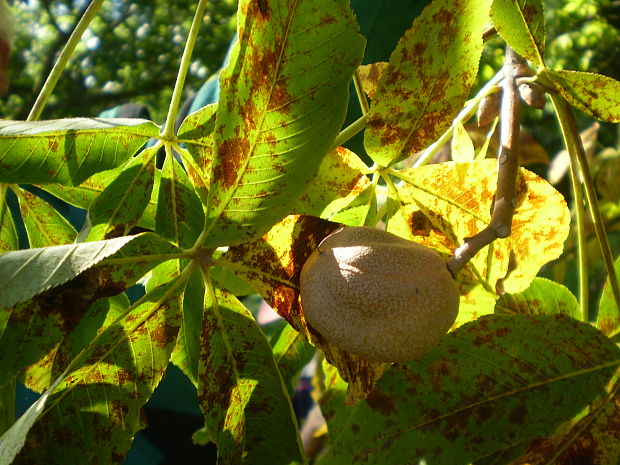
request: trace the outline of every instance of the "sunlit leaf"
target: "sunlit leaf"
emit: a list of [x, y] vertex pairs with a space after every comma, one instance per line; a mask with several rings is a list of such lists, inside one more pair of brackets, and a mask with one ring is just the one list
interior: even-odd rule
[[569, 289], [562, 285], [544, 278], [535, 278], [527, 289], [517, 294], [505, 294], [500, 297], [496, 304], [495, 311], [499, 314], [545, 315], [556, 314], [562, 314], [570, 316], [576, 319], [582, 319], [579, 303], [576, 298]]
[[22, 189], [16, 192], [19, 200], [21, 213], [28, 236], [29, 244], [31, 248], [59, 245], [70, 243], [74, 241], [77, 233], [71, 224], [51, 205], [39, 197]]
[[162, 171], [157, 208], [155, 232], [168, 239], [173, 243], [183, 248], [190, 248], [203, 230], [204, 224], [204, 216], [203, 205], [191, 184], [186, 173], [177, 161], [172, 157], [166, 157]]
[[[611, 337], [618, 334], [620, 331], [620, 308], [616, 305], [611, 287], [611, 281], [608, 277], [602, 292], [598, 310], [597, 322], [596, 325], [603, 333]], [[618, 277], [620, 286], [620, 257], [618, 257], [615, 262], [614, 266], [616, 274]]]
[[56, 407], [45, 414], [30, 430], [24, 448], [15, 463], [47, 464], [52, 463], [94, 463], [121, 464], [137, 431], [145, 426], [140, 410], [151, 395], [166, 370], [180, 323], [180, 309], [172, 298], [178, 291], [178, 282], [173, 281], [166, 286], [159, 287], [149, 293], [134, 305], [129, 313], [118, 320], [108, 322], [107, 328], [90, 344], [88, 354], [76, 369], [62, 376], [61, 381], [47, 402]]
[[129, 234], [131, 228], [137, 224], [150, 200], [153, 187], [155, 166], [153, 158], [158, 150], [154, 147], [149, 147], [143, 151], [129, 162], [122, 171], [101, 193], [90, 206], [89, 211], [90, 230], [85, 240], [94, 241], [111, 238]]
[[247, 0], [240, 3], [237, 19], [238, 41], [220, 78], [221, 93], [217, 111], [214, 139], [216, 153], [209, 196], [207, 227], [210, 232], [206, 246], [230, 245], [257, 238], [289, 212], [291, 201], [299, 197], [318, 169], [322, 158], [330, 148], [344, 121], [350, 77], [362, 59], [364, 40], [357, 32], [358, 26], [345, 0], [301, 0], [293, 2], [266, 0], [258, 2]]
[[388, 67], [388, 63], [384, 62], [378, 62], [360, 66], [357, 71], [364, 91], [370, 99], [373, 99], [378, 87], [380, 81], [383, 74]]
[[0, 121], [0, 182], [37, 184], [54, 183], [70, 186], [76, 186], [95, 173], [117, 167], [125, 162], [150, 138], [158, 135], [159, 129], [153, 122], [136, 119], [77, 118], [35, 122], [13, 121]]
[[218, 463], [226, 464], [241, 463], [261, 465], [274, 463], [301, 464], [305, 462], [293, 410], [285, 386], [276, 366], [272, 351], [262, 331], [246, 308], [232, 295], [224, 291], [216, 291], [216, 303], [208, 301], [202, 328], [202, 346], [199, 375], [199, 403], [205, 415], [206, 428], [218, 449]]
[[172, 353], [171, 362], [181, 369], [196, 387], [197, 386], [201, 345], [201, 329], [204, 304], [204, 296], [205, 290], [200, 273], [196, 272], [189, 278], [182, 296], [182, 303], [183, 307], [182, 320], [176, 344]]
[[477, 75], [479, 61], [482, 50], [482, 31], [487, 20], [491, 0], [477, 1], [448, 0], [429, 4], [401, 39], [391, 56], [388, 67], [383, 74], [370, 108], [364, 142], [369, 155], [379, 165], [388, 166], [424, 148], [432, 142], [452, 123], [452, 119], [462, 107]]
[[437, 348], [402, 367], [394, 366], [384, 374], [366, 400], [353, 407], [343, 407], [343, 386], [331, 372], [327, 381], [328, 391], [323, 401], [331, 443], [329, 450], [319, 463], [334, 465], [365, 463], [383, 465], [424, 462], [429, 463], [469, 464], [498, 450], [551, 433], [562, 422], [570, 419], [604, 391], [605, 386], [620, 362], [620, 349], [592, 326], [562, 315], [516, 316], [488, 315], [447, 335]]
[[457, 121], [455, 125], [451, 145], [452, 160], [459, 162], [468, 162], [474, 160], [475, 151], [473, 142], [461, 121]]
[[186, 167], [188, 175], [192, 182], [201, 199], [206, 203], [208, 198], [208, 190], [210, 183], [211, 168], [213, 160], [214, 154], [213, 132], [215, 127], [215, 120], [217, 105], [213, 104], [202, 108], [194, 113], [187, 116], [179, 128], [177, 136], [180, 142], [186, 146], [192, 160], [186, 160]]
[[543, 4], [542, 0], [494, 0], [491, 10], [491, 18], [494, 26], [499, 34], [518, 54], [531, 61], [537, 67], [543, 66], [543, 56], [545, 45], [545, 24]]
[[571, 105], [601, 121], [610, 122], [620, 122], [620, 82], [604, 75], [575, 71], [554, 71], [546, 69], [540, 72], [540, 76], [545, 84], [549, 85], [564, 97]]
[[[525, 169], [520, 169], [516, 185], [515, 213], [513, 219], [511, 236], [506, 239], [497, 240], [477, 254], [472, 263], [478, 275], [494, 290], [499, 281], [506, 292], [515, 293], [526, 289], [534, 278], [542, 265], [558, 257], [562, 252], [564, 242], [568, 234], [570, 215], [563, 196], [546, 181]], [[433, 225], [460, 245], [465, 238], [473, 236], [489, 224], [491, 210], [496, 188], [497, 166], [495, 160], [480, 160], [470, 163], [442, 163], [404, 171], [408, 183], [404, 186], [420, 209]]]
[[365, 173], [369, 168], [352, 152], [340, 146], [326, 155], [321, 164], [317, 176], [297, 202], [293, 210], [294, 213], [317, 216], [328, 220], [345, 224], [358, 226], [367, 224], [367, 218], [376, 219], [376, 204], [375, 187]]

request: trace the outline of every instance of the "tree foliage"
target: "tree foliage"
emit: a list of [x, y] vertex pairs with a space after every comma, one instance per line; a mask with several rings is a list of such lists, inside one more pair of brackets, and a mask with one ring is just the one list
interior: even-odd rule
[[[43, 103], [67, 118], [0, 122], [0, 430], [0, 463], [122, 463], [137, 432], [145, 426], [141, 413], [172, 361], [196, 387], [205, 425], [195, 440], [216, 444], [219, 463], [332, 464], [572, 463], [574, 456], [588, 457], [589, 463], [615, 464], [618, 459], [618, 368], [620, 364], [620, 259], [615, 260], [609, 239], [620, 210], [620, 193], [613, 181], [620, 168], [618, 147], [589, 158], [571, 107], [607, 123], [620, 123], [620, 81], [581, 70], [551, 69], [547, 62], [545, 12], [541, 0], [434, 0], [415, 14], [386, 57], [367, 62], [380, 41], [364, 13], [383, 19], [375, 4], [358, 7], [359, 23], [347, 0], [240, 0], [236, 17], [237, 37], [219, 77], [220, 99], [186, 116], [175, 130], [187, 72], [214, 36], [204, 18], [222, 15], [229, 4], [202, 0], [195, 4], [106, 4], [87, 32], [102, 41], [119, 41], [117, 58], [108, 48], [78, 49], [59, 86], [78, 83], [85, 92], [82, 104], [92, 111], [99, 96], [143, 93], [158, 104], [164, 96], [173, 96], [162, 128], [150, 120], [80, 117], [81, 110], [43, 94]], [[329, 342], [306, 321], [299, 294], [302, 265], [323, 239], [343, 225], [379, 227], [439, 252], [460, 291], [460, 313], [453, 327], [436, 347], [417, 359], [398, 364], [366, 360]], [[536, 95], [549, 101], [567, 148], [566, 157], [572, 192], [563, 196], [546, 178], [524, 167], [536, 145], [521, 132], [521, 108]], [[315, 352], [321, 361], [314, 384], [330, 440], [319, 458], [302, 441], [290, 398], [296, 377]], [[281, 316], [284, 326], [271, 336], [239, 299], [249, 292], [258, 294]], [[164, 47], [168, 40], [179, 47], [165, 50], [161, 69], [109, 66], [126, 53], [136, 58]], [[490, 37], [504, 45], [501, 69], [480, 88], [481, 60]], [[45, 199], [49, 194], [87, 212], [79, 232]], [[11, 403], [17, 381], [42, 395], [16, 420]], [[589, 283], [595, 269], [592, 250], [600, 250], [607, 284], [592, 299]], [[20, 117], [30, 110], [18, 78], [7, 107]], [[161, 26], [177, 14], [191, 27], [184, 49], [173, 36], [180, 30]], [[44, 3], [52, 29], [63, 32], [61, 3]], [[184, 50], [177, 80], [162, 67]], [[45, 61], [22, 56], [34, 70], [25, 77], [47, 72]], [[488, 125], [474, 130], [469, 122], [477, 111], [487, 111]], [[364, 154], [343, 146], [363, 131]], [[131, 302], [125, 292], [140, 281], [146, 294]], [[348, 106], [355, 104], [362, 117], [347, 123]], [[571, 253], [577, 257], [578, 272], [565, 270]], [[104, 82], [118, 82], [122, 91], [110, 94]], [[24, 230], [30, 247], [20, 247], [19, 230]], [[92, 90], [85, 89], [85, 76], [94, 76]], [[145, 32], [158, 29], [154, 42]]]

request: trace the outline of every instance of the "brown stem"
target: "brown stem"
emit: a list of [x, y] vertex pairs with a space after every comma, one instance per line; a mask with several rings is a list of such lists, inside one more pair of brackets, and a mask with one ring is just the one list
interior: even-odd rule
[[524, 62], [523, 58], [507, 46], [505, 62], [503, 69], [504, 75], [500, 122], [500, 146], [498, 156], [498, 169], [496, 194], [490, 224], [477, 234], [470, 238], [466, 238], [464, 244], [457, 249], [448, 264], [448, 268], [454, 276], [483, 248], [498, 238], [505, 238], [510, 235], [513, 215], [516, 202], [515, 188], [518, 171], [519, 136], [520, 126], [520, 104], [518, 87], [516, 82]]

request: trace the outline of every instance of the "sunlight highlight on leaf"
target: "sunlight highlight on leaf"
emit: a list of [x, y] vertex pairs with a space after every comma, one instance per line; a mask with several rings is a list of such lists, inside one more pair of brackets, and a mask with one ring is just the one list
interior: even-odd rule
[[71, 118], [67, 119], [31, 122], [15, 121], [0, 121], [0, 182], [37, 184], [56, 183], [68, 186], [76, 186], [95, 173], [117, 167], [126, 162], [149, 138], [158, 136], [159, 128], [153, 122], [137, 119]]
[[331, 146], [344, 121], [350, 76], [362, 59], [364, 41], [346, 0], [297, 0], [293, 1], [267, 0], [256, 1], [240, 1], [238, 20], [238, 39], [226, 67], [220, 76], [221, 96], [218, 105], [214, 137], [216, 156], [213, 167], [207, 222], [210, 233], [206, 242], [207, 246], [233, 245], [260, 236], [289, 212], [291, 201], [299, 196], [316, 173], [322, 158]]
[[451, 125], [452, 119], [462, 107], [478, 72], [478, 64], [482, 50], [482, 30], [487, 21], [491, 1], [455, 0], [430, 3], [400, 40], [380, 81], [368, 114], [368, 127], [365, 132], [364, 142], [366, 149], [373, 160], [381, 166], [389, 166], [426, 147]]

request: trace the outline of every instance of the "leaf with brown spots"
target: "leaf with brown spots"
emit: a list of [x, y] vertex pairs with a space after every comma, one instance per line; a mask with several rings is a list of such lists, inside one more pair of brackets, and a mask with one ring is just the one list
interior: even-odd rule
[[546, 36], [543, 4], [542, 0], [494, 0], [491, 10], [491, 17], [493, 25], [499, 34], [518, 54], [532, 62], [535, 66], [540, 67], [544, 66], [543, 57]]
[[347, 107], [349, 80], [362, 59], [364, 42], [346, 0], [265, 0], [260, 2], [245, 0], [240, 2], [237, 19], [239, 40], [234, 47], [227, 66], [220, 75], [221, 93], [217, 110], [214, 137], [215, 158], [212, 166], [211, 187], [209, 194], [207, 226], [210, 233], [206, 241], [207, 246], [233, 245], [257, 238], [285, 216], [317, 172], [322, 158], [330, 148], [343, 123]]
[[521, 292], [516, 294], [505, 294], [500, 297], [495, 306], [495, 313], [500, 314], [542, 315], [559, 314], [567, 315], [579, 320], [582, 317], [579, 304], [576, 298], [569, 289], [562, 285], [553, 281], [543, 278], [537, 277], [532, 282], [528, 288]]
[[[608, 277], [602, 292], [599, 304], [596, 326], [602, 332], [615, 340], [620, 332], [620, 308], [616, 305], [611, 287], [610, 278]], [[618, 257], [615, 262], [614, 266], [617, 276], [620, 276], [620, 257]]]
[[94, 241], [112, 238], [129, 234], [133, 226], [137, 225], [151, 197], [154, 182], [155, 158], [157, 151], [156, 147], [149, 147], [127, 163], [122, 172], [116, 176], [93, 201], [88, 210], [88, 217], [90, 221], [90, 229], [85, 241]]
[[164, 162], [158, 195], [155, 232], [168, 239], [174, 244], [182, 248], [191, 248], [202, 231], [204, 227], [205, 216], [203, 206], [186, 173], [174, 157], [167, 156]]
[[416, 463], [463, 465], [474, 462], [495, 452], [554, 432], [558, 425], [572, 418], [601, 394], [620, 363], [620, 349], [592, 326], [563, 315], [509, 316], [489, 315], [449, 333], [435, 349], [416, 360], [403, 365], [395, 365], [384, 373], [368, 400], [351, 407], [344, 407], [344, 387], [333, 370], [328, 371], [327, 391], [322, 402], [331, 442], [330, 448], [319, 464], [342, 465], [346, 464], [393, 465]]
[[[7, 308], [68, 282], [95, 265], [114, 264], [113, 258], [129, 256], [133, 258], [133, 263], [126, 261], [123, 266], [115, 267], [113, 271], [120, 270], [121, 274], [115, 277], [122, 279], [122, 270], [147, 266], [144, 272], [167, 259], [166, 255], [181, 251], [155, 234], [146, 233], [138, 235], [121, 237], [105, 241], [71, 244], [52, 247], [11, 251], [0, 255], [0, 308]], [[110, 257], [108, 262], [100, 262]], [[123, 264], [122, 257], [118, 263]]]
[[545, 69], [540, 72], [541, 81], [550, 86], [567, 100], [571, 105], [601, 121], [610, 122], [620, 122], [620, 82], [612, 78], [599, 74], [564, 70], [556, 71]]
[[[0, 357], [0, 385], [14, 377], [26, 366], [39, 363], [39, 369], [63, 369], [66, 360], [53, 358], [56, 347], [78, 327], [82, 319], [96, 301], [118, 294], [127, 289], [151, 269], [166, 259], [166, 255], [180, 251], [163, 239], [151, 233], [103, 242], [96, 242], [10, 252], [0, 255], [0, 279], [8, 278], [0, 298], [5, 306], [0, 312], [0, 320], [6, 323], [0, 327], [0, 351], [13, 354], [11, 357]], [[3, 276], [4, 264], [10, 275]], [[42, 280], [48, 281], [45, 285], [40, 284]]]
[[77, 233], [73, 227], [59, 212], [43, 199], [23, 189], [15, 189], [20, 205], [20, 209], [28, 237], [30, 247], [33, 248], [59, 245], [71, 243], [75, 240]]
[[29, 122], [17, 121], [0, 121], [0, 182], [34, 184], [56, 183], [67, 186], [77, 186], [93, 174], [122, 165], [150, 138], [158, 136], [159, 128], [152, 122], [139, 119], [97, 118], [73, 118], [69, 119]]
[[28, 434], [25, 446], [14, 463], [42, 464], [47, 463], [94, 463], [121, 464], [137, 431], [145, 426], [141, 411], [165, 372], [180, 324], [181, 311], [173, 297], [178, 294], [180, 282], [176, 280], [150, 292], [117, 318], [108, 314], [103, 328], [83, 352], [74, 359], [68, 373], [63, 373], [61, 381], [47, 400], [48, 410], [32, 408], [24, 415], [36, 415], [40, 418], [29, 431], [21, 430], [21, 434]]
[[556, 465], [594, 464], [607, 465], [616, 465], [620, 456], [620, 395], [618, 395], [619, 385], [617, 381], [610, 395], [596, 405], [589, 414], [579, 420], [568, 432], [545, 439], [533, 441], [522, 456], [510, 463], [513, 465], [546, 465], [552, 463]]
[[371, 158], [380, 166], [389, 166], [426, 147], [451, 125], [453, 118], [462, 107], [476, 77], [483, 44], [482, 39], [483, 27], [487, 21], [491, 0], [478, 1], [470, 0], [445, 0], [430, 3], [400, 40], [380, 81], [368, 114], [368, 126], [365, 132], [364, 144]]
[[277, 368], [271, 348], [262, 331], [248, 310], [232, 295], [225, 291], [216, 290], [216, 303], [207, 298], [202, 327], [202, 336], [198, 384], [199, 404], [205, 416], [206, 429], [218, 449], [218, 464], [301, 464], [305, 462], [292, 407], [283, 381]]
[[382, 76], [388, 66], [388, 62], [378, 62], [360, 66], [357, 71], [364, 91], [370, 99], [373, 99]]
[[[513, 219], [511, 236], [506, 239], [497, 240], [480, 251], [471, 262], [476, 275], [491, 289], [495, 289], [499, 279], [505, 292], [516, 293], [527, 288], [542, 266], [560, 255], [569, 230], [570, 214], [563, 196], [552, 187], [547, 181], [524, 169], [520, 169], [516, 186], [515, 213]], [[497, 171], [496, 161], [488, 159], [467, 163], [449, 162], [402, 171], [407, 183], [404, 187], [422, 213], [430, 220], [431, 224], [459, 246], [465, 238], [473, 236], [489, 224], [496, 187]]]
[[368, 167], [359, 159], [356, 154], [343, 147], [339, 147], [327, 154], [320, 165], [319, 172], [317, 176], [297, 202], [293, 210], [294, 213], [317, 216], [332, 221], [355, 226], [360, 226], [365, 224], [374, 226], [376, 222], [376, 187], [364, 172], [368, 171]]

